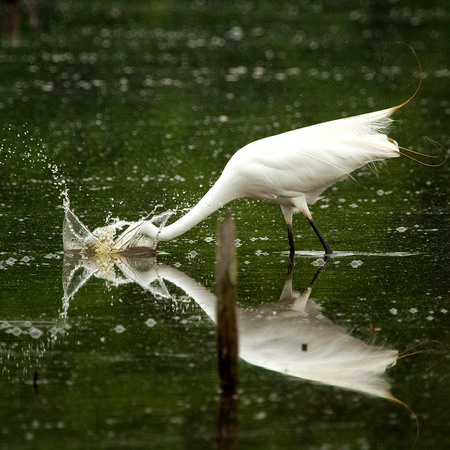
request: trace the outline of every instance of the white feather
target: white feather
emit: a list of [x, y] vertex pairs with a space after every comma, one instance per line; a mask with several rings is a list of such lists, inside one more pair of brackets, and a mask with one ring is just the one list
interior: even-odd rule
[[[399, 107], [395, 107], [366, 114], [326, 122], [306, 127], [258, 140], [247, 145], [235, 153], [229, 161], [219, 179], [196, 205], [187, 214], [168, 226], [158, 228], [149, 221], [142, 221], [134, 224], [120, 236], [117, 243], [115, 250], [125, 249], [137, 242], [142, 242], [138, 235], [147, 235], [156, 247], [157, 241], [171, 240], [184, 233], [224, 205], [233, 200], [244, 197], [252, 198], [281, 205], [288, 227], [292, 225], [292, 212], [301, 211], [312, 223], [312, 218], [308, 206], [315, 203], [326, 189], [352, 172], [370, 162], [396, 157], [400, 155], [397, 143], [388, 137], [384, 132], [391, 122], [390, 116]], [[327, 251], [323, 238], [319, 236]]]

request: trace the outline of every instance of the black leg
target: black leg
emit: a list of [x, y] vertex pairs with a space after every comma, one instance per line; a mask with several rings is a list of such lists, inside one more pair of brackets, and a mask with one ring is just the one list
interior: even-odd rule
[[288, 241], [289, 239], [290, 257], [292, 258], [294, 256], [295, 252], [294, 242], [292, 228], [292, 224], [287, 223]]
[[312, 218], [307, 218], [312, 227], [323, 246], [325, 250], [325, 254], [327, 255], [331, 255], [333, 253], [330, 247], [323, 236], [315, 223]]

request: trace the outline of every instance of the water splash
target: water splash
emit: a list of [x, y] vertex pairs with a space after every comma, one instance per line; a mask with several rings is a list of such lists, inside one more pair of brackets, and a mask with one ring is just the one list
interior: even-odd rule
[[[139, 235], [123, 244], [120, 232], [126, 227], [132, 229], [140, 227], [147, 218], [144, 218], [136, 222], [131, 222], [118, 219], [114, 219], [111, 224], [97, 228], [92, 232], [87, 228], [70, 208], [70, 200], [67, 190], [63, 192], [63, 204], [65, 212], [63, 224], [63, 248], [65, 252], [82, 252], [85, 256], [90, 256], [94, 255], [98, 256], [119, 253], [133, 253], [134, 255], [151, 256], [155, 254], [157, 241], [145, 235]], [[154, 216], [148, 220], [161, 228], [164, 227], [172, 212], [170, 211]]]
[[136, 283], [142, 287], [145, 291], [149, 291], [157, 298], [172, 298], [163, 280], [159, 274], [155, 256], [147, 257], [136, 257], [128, 256], [124, 253], [106, 253], [87, 256], [80, 252], [69, 252], [64, 255], [63, 272], [63, 287], [64, 295], [62, 301], [62, 309], [60, 313], [60, 318], [67, 319], [70, 301], [85, 284], [93, 277], [104, 280], [110, 285], [116, 287], [125, 284], [132, 283]]
[[[26, 178], [30, 178], [32, 172], [37, 173], [40, 179], [43, 175], [45, 180], [50, 180], [51, 184], [55, 187], [60, 197], [65, 198], [68, 196], [67, 178], [63, 172], [62, 166], [57, 164], [52, 158], [57, 154], [58, 149], [52, 149], [38, 136], [34, 135], [32, 131], [33, 127], [26, 123], [21, 125], [14, 125], [10, 124], [0, 129], [0, 168], [10, 164], [9, 173], [17, 175], [17, 172], [26, 171]], [[31, 180], [40, 182], [43, 180]]]

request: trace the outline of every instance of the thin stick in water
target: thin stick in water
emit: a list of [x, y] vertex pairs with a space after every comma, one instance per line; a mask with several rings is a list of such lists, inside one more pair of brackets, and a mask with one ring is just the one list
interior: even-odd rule
[[237, 366], [238, 352], [238, 344], [235, 302], [236, 302], [237, 266], [235, 243], [235, 228], [231, 211], [229, 209], [224, 220], [219, 226], [218, 236], [216, 279], [217, 311], [217, 339], [218, 361], [220, 381], [221, 388], [223, 392], [236, 393], [238, 382]]

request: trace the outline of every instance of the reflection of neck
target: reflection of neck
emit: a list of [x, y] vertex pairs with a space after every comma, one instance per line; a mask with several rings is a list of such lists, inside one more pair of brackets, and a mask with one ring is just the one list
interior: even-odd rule
[[224, 180], [222, 175], [217, 181], [198, 203], [185, 215], [175, 222], [165, 227], [158, 233], [157, 237], [158, 241], [167, 241], [177, 237], [189, 230], [216, 211], [218, 209], [237, 197], [232, 193]]
[[172, 267], [163, 265], [158, 267], [158, 273], [160, 277], [167, 280], [180, 288], [199, 305], [212, 321], [216, 323], [216, 296], [211, 292], [199, 283], [184, 273]]

